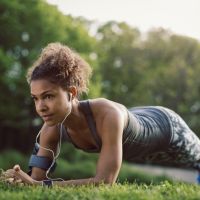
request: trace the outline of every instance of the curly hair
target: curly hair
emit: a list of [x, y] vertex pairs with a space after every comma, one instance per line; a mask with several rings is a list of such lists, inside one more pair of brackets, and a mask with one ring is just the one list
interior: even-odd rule
[[49, 80], [51, 82], [60, 86], [64, 89], [68, 89], [71, 86], [75, 86], [79, 97], [82, 93], [87, 93], [88, 91], [89, 78], [90, 78], [92, 70], [89, 64], [84, 60], [75, 52], [68, 47], [59, 43], [50, 43], [43, 49], [39, 57], [32, 66], [28, 69], [26, 77], [29, 84], [34, 80], [45, 79]]

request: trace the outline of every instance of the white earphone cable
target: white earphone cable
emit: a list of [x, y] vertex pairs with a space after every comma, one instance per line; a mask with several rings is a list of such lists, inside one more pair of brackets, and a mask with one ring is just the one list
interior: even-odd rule
[[60, 153], [61, 149], [62, 138], [62, 134], [63, 124], [67, 117], [68, 117], [72, 110], [72, 105], [69, 111], [65, 116], [63, 120], [59, 125], [59, 140], [57, 150], [58, 151], [56, 155], [56, 157], [54, 151], [48, 148], [42, 146], [38, 143], [38, 139], [41, 133], [41, 129], [39, 132], [36, 137], [36, 144], [37, 144], [39, 148], [46, 150], [52, 153], [53, 159], [53, 160], [50, 166], [46, 172], [46, 178], [50, 179], [51, 180], [60, 180], [65, 181], [61, 178], [58, 178], [52, 179], [48, 177], [48, 175], [51, 169], [56, 161], [56, 160], [58, 157]]

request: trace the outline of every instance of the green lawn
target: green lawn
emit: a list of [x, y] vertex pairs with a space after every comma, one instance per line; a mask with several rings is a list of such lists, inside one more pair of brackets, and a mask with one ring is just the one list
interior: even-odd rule
[[84, 200], [84, 199], [99, 200], [103, 199], [123, 200], [128, 200], [132, 199], [137, 200], [194, 200], [200, 200], [200, 187], [197, 185], [193, 185], [182, 183], [169, 183], [168, 180], [157, 185], [151, 185], [125, 184], [114, 184], [113, 186], [103, 185], [97, 187], [91, 186], [71, 187], [61, 188], [57, 187], [49, 188], [44, 188], [40, 186], [34, 187], [11, 186], [0, 182], [0, 200], [8, 200], [15, 199], [19, 200], [26, 199], [32, 200], [47, 199], [55, 200], [56, 199], [66, 199], [75, 200], [79, 199]]

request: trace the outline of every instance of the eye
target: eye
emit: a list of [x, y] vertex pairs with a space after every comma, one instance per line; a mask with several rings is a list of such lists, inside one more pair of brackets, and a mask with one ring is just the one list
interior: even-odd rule
[[54, 96], [50, 94], [48, 94], [44, 96], [44, 99], [52, 99]]
[[31, 98], [34, 100], [32, 101], [36, 101], [38, 99], [36, 97], [32, 96]]

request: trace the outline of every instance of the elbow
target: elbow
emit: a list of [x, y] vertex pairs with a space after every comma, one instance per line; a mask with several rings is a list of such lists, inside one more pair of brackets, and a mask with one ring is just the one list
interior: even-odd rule
[[117, 181], [113, 179], [111, 179], [113, 180], [108, 179], [104, 181], [104, 184], [108, 185], [112, 185]]
[[47, 178], [45, 176], [31, 175], [31, 178], [35, 180], [36, 181], [41, 181]]
[[46, 172], [44, 170], [37, 168], [33, 168], [32, 171], [31, 175], [30, 175], [32, 179], [37, 180], [35, 181], [40, 181], [46, 179]]
[[116, 182], [116, 178], [112, 177], [95, 177], [95, 185], [105, 184], [108, 185], [112, 185]]

